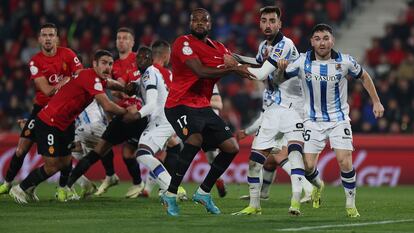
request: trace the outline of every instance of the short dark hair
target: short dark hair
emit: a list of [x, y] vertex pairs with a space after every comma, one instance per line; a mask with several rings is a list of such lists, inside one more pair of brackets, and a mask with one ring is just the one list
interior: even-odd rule
[[210, 15], [209, 11], [204, 8], [196, 8], [191, 11], [191, 15], [193, 15], [195, 12], [200, 11], [204, 12], [208, 14], [210, 17]]
[[136, 55], [138, 58], [138, 54], [143, 52], [148, 53], [151, 57], [152, 59], [152, 52], [151, 48], [150, 48], [146, 46], [142, 46], [138, 48]]
[[94, 61], [98, 61], [101, 57], [106, 56], [108, 56], [113, 58], [113, 57], [112, 53], [107, 50], [97, 50], [94, 55]]
[[130, 28], [126, 27], [122, 27], [118, 29], [117, 32], [117, 33], [122, 32], [126, 32], [130, 34], [134, 37], [134, 31]]
[[322, 24], [318, 24], [314, 26], [311, 33], [311, 37], [316, 33], [314, 32], [327, 31], [332, 35], [333, 35], [333, 30], [331, 26], [330, 25], [321, 23]]
[[170, 48], [170, 44], [167, 41], [163, 40], [158, 40], [154, 42], [151, 47], [153, 56], [155, 56], [161, 54], [165, 49]]
[[45, 28], [51, 28], [55, 29], [56, 33], [58, 30], [57, 26], [53, 23], [47, 22], [49, 23], [46, 23], [42, 25], [41, 24], [40, 30], [44, 29]]
[[281, 11], [279, 7], [275, 6], [266, 6], [260, 9], [260, 13], [261, 15], [271, 13], [276, 13], [279, 19], [281, 18]]

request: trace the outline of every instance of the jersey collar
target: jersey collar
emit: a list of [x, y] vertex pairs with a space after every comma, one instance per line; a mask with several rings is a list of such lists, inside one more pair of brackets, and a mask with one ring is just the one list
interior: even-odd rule
[[273, 41], [272, 42], [272, 46], [274, 46], [278, 43], [283, 39], [284, 35], [279, 31], [276, 35]]
[[[331, 52], [331, 59], [335, 59], [335, 60], [339, 58], [339, 55], [337, 51], [336, 53], [336, 51], [332, 49]], [[310, 50], [310, 57], [311, 61], [315, 61], [316, 59], [315, 52], [312, 48], [312, 50]]]

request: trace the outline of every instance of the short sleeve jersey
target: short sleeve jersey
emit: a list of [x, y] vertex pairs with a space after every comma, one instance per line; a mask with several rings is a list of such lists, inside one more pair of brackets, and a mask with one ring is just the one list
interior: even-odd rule
[[[62, 47], [58, 47], [55, 56], [47, 56], [40, 52], [33, 56], [29, 63], [29, 67], [31, 75], [30, 77], [31, 81], [41, 77], [45, 77], [49, 84], [53, 86], [55, 85], [65, 77], [67, 76], [71, 77], [76, 71], [83, 68], [82, 64], [76, 55], [71, 49]], [[36, 90], [35, 99], [35, 103], [43, 107], [48, 103], [51, 97], [46, 95], [42, 92], [40, 90]]]
[[195, 108], [201, 108], [210, 106], [210, 100], [213, 92], [214, 84], [222, 77], [210, 78], [203, 78], [197, 77], [191, 69], [186, 65], [186, 61], [190, 59], [199, 59], [204, 66], [219, 68], [224, 68], [224, 63], [223, 54], [230, 54], [229, 50], [222, 44], [207, 38], [207, 42], [200, 40], [192, 35], [184, 35], [176, 39], [172, 47], [172, 55], [171, 60], [173, 77], [165, 107], [170, 108], [180, 105], [183, 105]]
[[126, 83], [131, 82], [129, 81], [134, 81], [139, 78], [139, 72], [138, 68], [136, 64], [136, 53], [132, 52], [124, 59], [118, 59], [114, 62], [112, 71], [113, 77], [116, 81], [120, 78]]
[[153, 89], [158, 92], [156, 103], [157, 103], [156, 109], [151, 114], [151, 118], [153, 119], [157, 117], [164, 117], [164, 108], [165, 102], [167, 98], [168, 92], [168, 88], [165, 80], [170, 78], [171, 72], [167, 69], [159, 65], [155, 64], [146, 69], [146, 70], [142, 76], [139, 81], [140, 87], [140, 93], [146, 105], [148, 101], [146, 96], [148, 90]]
[[96, 95], [105, 93], [106, 81], [100, 78], [92, 68], [83, 70], [69, 82], [65, 85], [54, 95], [46, 106], [38, 113], [38, 117], [45, 123], [50, 126], [56, 127], [63, 131], [67, 129], [67, 127], [71, 125], [78, 116], [93, 100]]
[[363, 72], [363, 68], [356, 62], [352, 56], [331, 50], [331, 59], [323, 60], [317, 60], [314, 51], [312, 50], [303, 54], [294, 62], [289, 64], [285, 74], [288, 78], [298, 76], [301, 82], [305, 98], [304, 111], [305, 109], [305, 120], [309, 120], [319, 122], [326, 122], [349, 121], [349, 109], [347, 91], [348, 93], [347, 82], [346, 78], [348, 75], [356, 79], [360, 78]]

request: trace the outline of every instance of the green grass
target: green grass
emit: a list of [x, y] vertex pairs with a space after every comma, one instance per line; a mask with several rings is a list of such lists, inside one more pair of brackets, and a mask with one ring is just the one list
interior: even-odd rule
[[[396, 220], [413, 219], [409, 222], [373, 225], [338, 227], [310, 230], [305, 232], [370, 232], [374, 233], [387, 232], [414, 232], [414, 186], [370, 188], [366, 187], [358, 188], [357, 204], [361, 217], [357, 219], [350, 219], [345, 217], [344, 202], [344, 195], [342, 187], [326, 187], [323, 197], [322, 208], [313, 210], [310, 204], [303, 205], [301, 209], [303, 214], [299, 217], [288, 216], [287, 211], [289, 206], [290, 186], [286, 185], [272, 185], [270, 201], [262, 201], [263, 216], [231, 216], [232, 212], [238, 211], [247, 206], [248, 202], [237, 199], [241, 195], [247, 193], [247, 185], [229, 185], [229, 195], [225, 199], [218, 198], [214, 189], [215, 202], [224, 214], [217, 216], [208, 215], [203, 206], [197, 205], [189, 201], [179, 203], [181, 217], [168, 217], [157, 198], [131, 200], [123, 198], [129, 184], [122, 184], [109, 190], [103, 197], [65, 203], [59, 203], [53, 199], [56, 186], [49, 184], [42, 184], [37, 191], [41, 201], [23, 206], [14, 203], [9, 196], [0, 196], [0, 232], [4, 233], [15, 232], [57, 232], [61, 233], [68, 232], [143, 232], [148, 233], [159, 232], [180, 233], [225, 232], [275, 232], [279, 229], [313, 226], [365, 223], [390, 220]], [[197, 186], [193, 184], [185, 184], [188, 194], [192, 194]]]

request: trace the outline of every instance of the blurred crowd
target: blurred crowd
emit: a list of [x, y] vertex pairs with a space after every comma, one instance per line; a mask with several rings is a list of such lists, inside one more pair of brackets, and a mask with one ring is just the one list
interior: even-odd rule
[[362, 88], [360, 83], [354, 83], [351, 89], [352, 92], [350, 102], [352, 109], [351, 115], [354, 131], [369, 132], [392, 133], [414, 133], [414, 127], [413, 121], [414, 111], [414, 70], [414, 1], [410, 0], [407, 4], [406, 10], [399, 15], [396, 23], [385, 25], [385, 35], [381, 38], [373, 38], [371, 47], [366, 52], [364, 61], [365, 67], [375, 78], [375, 83], [381, 100], [385, 109], [385, 117], [377, 121], [374, 119], [373, 115], [370, 111], [371, 104], [366, 93], [360, 91]]
[[[107, 49], [116, 54], [115, 43], [115, 33], [118, 27], [125, 26], [132, 28], [135, 33], [135, 49], [142, 45], [150, 45], [155, 39], [163, 39], [172, 43], [177, 36], [188, 32], [190, 10], [200, 6], [210, 10], [213, 21], [211, 37], [224, 43], [231, 51], [248, 56], [255, 56], [259, 43], [263, 39], [259, 30], [259, 8], [268, 5], [278, 5], [282, 10], [283, 33], [294, 41], [299, 51], [305, 51], [309, 48], [308, 37], [311, 28], [316, 24], [322, 22], [328, 23], [336, 27], [346, 20], [348, 13], [358, 7], [358, 0], [278, 0], [274, 1], [258, 0], [200, 0], [196, 1], [172, 0], [143, 0], [139, 1], [95, 0], [86, 1], [76, 0], [1, 0], [0, 13], [0, 95], [0, 131], [18, 130], [15, 121], [28, 116], [31, 110], [34, 93], [34, 85], [29, 79], [28, 63], [31, 57], [38, 52], [37, 35], [40, 25], [46, 22], [53, 22], [58, 26], [61, 46], [69, 47], [79, 54], [85, 66], [89, 66], [93, 52], [97, 49]], [[408, 9], [395, 25], [386, 25], [386, 37], [373, 39], [372, 48], [368, 50], [365, 61], [367, 70], [375, 77], [375, 82], [386, 110], [386, 117], [379, 121], [373, 119], [368, 98], [359, 82], [351, 82], [350, 91], [351, 116], [354, 132], [386, 132], [397, 133], [414, 131], [411, 117], [414, 106], [413, 95], [409, 90], [413, 87], [414, 61], [414, 25], [414, 6], [410, 3]], [[224, 108], [220, 115], [235, 129], [243, 127], [253, 121], [260, 111], [263, 86], [258, 83], [232, 76], [227, 76], [220, 83], [220, 88], [223, 99]]]

